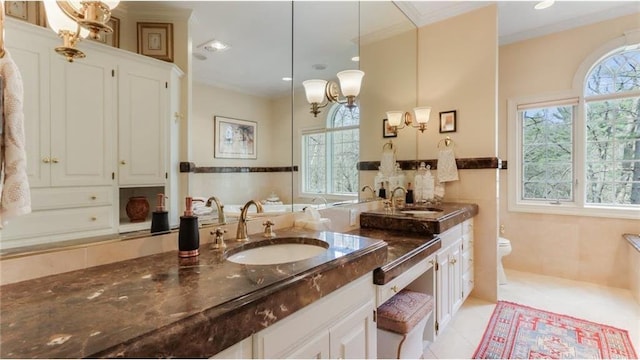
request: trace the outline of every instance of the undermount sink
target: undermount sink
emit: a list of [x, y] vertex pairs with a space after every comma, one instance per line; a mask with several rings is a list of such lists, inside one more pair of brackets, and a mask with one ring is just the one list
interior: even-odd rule
[[257, 245], [247, 249], [243, 249], [228, 256], [227, 260], [235, 263], [249, 265], [272, 265], [299, 261], [311, 258], [325, 252], [328, 247], [327, 243], [317, 239], [301, 238], [277, 238], [263, 243], [249, 244], [246, 246]]
[[406, 210], [402, 210], [401, 213], [411, 215], [423, 216], [428, 215], [434, 215], [443, 212], [443, 210], [438, 208], [424, 208], [426, 209]]

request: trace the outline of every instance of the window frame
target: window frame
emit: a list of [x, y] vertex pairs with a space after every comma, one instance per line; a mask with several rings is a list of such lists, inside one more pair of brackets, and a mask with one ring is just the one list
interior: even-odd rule
[[[334, 128], [332, 122], [339, 108], [345, 104], [335, 103], [328, 111], [324, 122], [324, 126], [318, 126], [302, 128], [300, 132], [301, 156], [300, 187], [299, 192], [301, 197], [307, 197], [322, 196], [333, 199], [340, 200], [350, 201], [358, 198], [358, 191], [351, 194], [338, 193], [332, 192], [333, 160], [333, 147], [327, 145], [330, 143], [329, 138], [334, 133], [341, 131], [354, 130], [360, 130], [360, 122], [356, 125], [345, 126]], [[326, 175], [325, 192], [310, 192], [306, 191], [306, 172], [307, 148], [305, 142], [305, 135], [325, 134], [325, 163]]]

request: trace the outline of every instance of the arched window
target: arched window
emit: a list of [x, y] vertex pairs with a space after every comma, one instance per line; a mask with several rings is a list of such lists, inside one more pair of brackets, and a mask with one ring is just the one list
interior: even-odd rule
[[359, 106], [349, 108], [344, 104], [337, 103], [332, 106], [327, 113], [325, 128], [303, 131], [302, 142], [303, 161], [302, 170], [302, 188], [304, 193], [315, 194], [344, 195], [357, 195], [358, 181], [357, 163], [359, 158]]
[[622, 47], [618, 48], [595, 60], [585, 60], [575, 79], [581, 84], [562, 96], [540, 96], [514, 100], [509, 100], [509, 121], [515, 125], [509, 135], [509, 147], [515, 156], [510, 158], [515, 166], [510, 171], [510, 187], [509, 206], [511, 210], [537, 212], [637, 218], [640, 210], [640, 51], [638, 45]]
[[586, 154], [586, 204], [621, 205], [640, 204], [640, 50], [622, 50], [602, 59], [588, 74], [585, 86], [584, 93], [586, 107], [585, 116]]

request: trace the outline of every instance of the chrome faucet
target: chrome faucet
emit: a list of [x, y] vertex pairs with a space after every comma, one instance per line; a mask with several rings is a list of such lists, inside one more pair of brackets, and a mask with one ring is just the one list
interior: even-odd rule
[[363, 192], [368, 189], [369, 190], [370, 190], [372, 194], [371, 198], [372, 200], [376, 198], [376, 193], [374, 189], [370, 186], [369, 185], [365, 185], [362, 189], [361, 191]]
[[401, 186], [397, 186], [396, 189], [395, 187], [391, 193], [390, 202], [391, 200], [391, 206], [392, 210], [394, 210], [396, 205], [395, 194], [397, 190], [402, 190], [406, 196], [406, 188], [405, 188]]
[[240, 215], [238, 222], [236, 241], [248, 241], [247, 230], [247, 223], [246, 225], [247, 217], [247, 212], [249, 207], [253, 204], [256, 208], [258, 213], [262, 213], [263, 209], [262, 205], [254, 200], [250, 200], [245, 204], [241, 210]]
[[211, 207], [212, 203], [215, 202], [217, 208], [218, 218], [218, 223], [222, 224], [226, 224], [226, 220], [224, 212], [224, 206], [220, 200], [217, 197], [213, 196], [209, 197], [205, 205], [207, 207]]

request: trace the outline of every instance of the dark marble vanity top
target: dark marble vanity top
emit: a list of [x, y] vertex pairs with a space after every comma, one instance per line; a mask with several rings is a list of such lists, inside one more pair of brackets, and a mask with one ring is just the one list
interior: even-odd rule
[[[159, 357], [209, 357], [272, 324], [350, 282], [385, 264], [388, 249], [385, 242], [359, 235], [289, 229], [278, 231], [279, 237], [290, 236], [320, 239], [328, 243], [328, 251], [310, 259], [276, 265], [241, 265], [225, 260], [225, 255], [209, 249], [210, 244], [202, 244], [200, 257], [191, 259], [179, 259], [176, 251], [31, 280], [0, 287], [0, 357], [5, 358]], [[250, 236], [251, 242], [265, 240], [260, 236]], [[231, 248], [240, 245], [230, 241], [226, 244]]]
[[[466, 220], [471, 218], [478, 214], [478, 204], [456, 203], [441, 203], [441, 204], [425, 206], [407, 206], [390, 210], [376, 210], [363, 212], [360, 217], [360, 224], [362, 228], [372, 228], [386, 230], [395, 230], [409, 233], [413, 233], [426, 235], [435, 234], [439, 234]], [[437, 209], [443, 211], [425, 211], [430, 209]]]
[[361, 228], [348, 232], [351, 234], [384, 240], [388, 244], [387, 249], [387, 259], [384, 265], [374, 270], [374, 283], [382, 286], [400, 275], [417, 263], [434, 253], [441, 248], [441, 242], [438, 237], [431, 235], [421, 235], [407, 232], [366, 228]]

